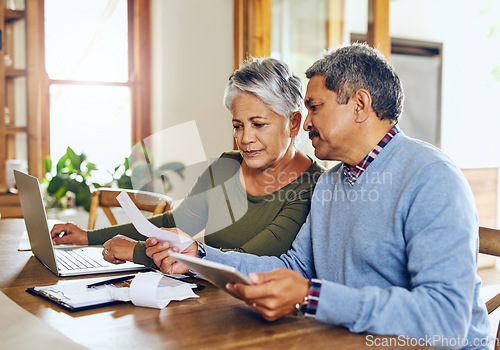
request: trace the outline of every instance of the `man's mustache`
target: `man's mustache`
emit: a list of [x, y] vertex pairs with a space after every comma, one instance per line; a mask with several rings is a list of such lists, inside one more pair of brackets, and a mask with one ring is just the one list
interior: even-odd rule
[[319, 132], [315, 129], [311, 130], [310, 130], [308, 134], [309, 135], [309, 139], [312, 139], [314, 137], [319, 136]]

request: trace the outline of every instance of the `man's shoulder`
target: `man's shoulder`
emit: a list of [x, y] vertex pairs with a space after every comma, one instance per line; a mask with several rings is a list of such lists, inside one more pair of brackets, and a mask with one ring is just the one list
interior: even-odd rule
[[435, 184], [447, 182], [450, 184], [464, 183], [465, 179], [462, 173], [456, 164], [440, 149], [426, 142], [408, 137], [405, 137], [395, 151], [391, 168], [397, 175], [403, 179], [411, 179], [417, 183], [425, 183], [431, 181]]
[[394, 151], [399, 162], [405, 162], [420, 167], [427, 165], [425, 164], [440, 163], [449, 163], [450, 165], [454, 165], [452, 160], [441, 150], [435, 146], [422, 140], [412, 138], [405, 135], [402, 135], [395, 140], [398, 144]]

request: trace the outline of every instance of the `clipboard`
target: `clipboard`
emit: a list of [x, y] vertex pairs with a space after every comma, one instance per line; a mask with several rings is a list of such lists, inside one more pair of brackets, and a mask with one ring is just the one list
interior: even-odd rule
[[[130, 299], [126, 300], [117, 300], [111, 298], [106, 289], [113, 288], [121, 289], [126, 287], [130, 287], [130, 281], [134, 276], [120, 276], [126, 278], [125, 282], [121, 277], [105, 278], [80, 279], [74, 280], [60, 280], [57, 284], [38, 287], [27, 288], [26, 292], [40, 297], [56, 304], [60, 307], [70, 312], [80, 311], [129, 302]], [[192, 290], [200, 290], [205, 287], [199, 284], [182, 281], [178, 278], [174, 278], [169, 276], [164, 276], [165, 279], [162, 287], [167, 288], [172, 284], [188, 284]], [[93, 284], [98, 284], [90, 288], [87, 287]]]
[[101, 302], [89, 303], [88, 305], [80, 306], [76, 306], [69, 303], [62, 299], [56, 297], [42, 290], [36, 290], [34, 286], [31, 288], [27, 288], [26, 291], [30, 294], [42, 297], [43, 298], [56, 304], [67, 311], [72, 312], [82, 311], [102, 307], [118, 304], [127, 303], [124, 301], [114, 300], [110, 300], [105, 302]]

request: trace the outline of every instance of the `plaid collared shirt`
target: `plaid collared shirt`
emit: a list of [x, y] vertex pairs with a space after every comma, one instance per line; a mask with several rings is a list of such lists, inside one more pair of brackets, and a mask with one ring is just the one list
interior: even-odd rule
[[351, 169], [344, 162], [343, 167], [344, 174], [348, 180], [351, 187], [356, 181], [381, 151], [397, 133], [401, 132], [396, 124], [382, 139], [363, 160]]

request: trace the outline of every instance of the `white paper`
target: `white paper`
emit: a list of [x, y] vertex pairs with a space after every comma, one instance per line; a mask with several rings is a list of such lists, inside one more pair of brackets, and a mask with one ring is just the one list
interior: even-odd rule
[[[85, 285], [109, 279], [109, 277], [107, 278], [100, 277], [100, 278], [69, 280], [59, 280], [56, 285], [39, 287], [35, 287], [35, 290], [42, 291], [51, 296], [75, 307], [80, 307], [99, 304], [112, 301], [105, 289], [100, 287], [88, 288]], [[120, 288], [112, 287], [116, 289]]]
[[[170, 301], [174, 300], [178, 301], [193, 297], [198, 297], [192, 290], [190, 284], [179, 281], [175, 281], [173, 282], [169, 280], [160, 283], [164, 277], [162, 274], [151, 272], [145, 273], [138, 273], [132, 281], [130, 288], [116, 288], [119, 289], [129, 290], [130, 299], [135, 306], [158, 308], [160, 309], [166, 307]], [[125, 292], [120, 292], [122, 298], [126, 297]], [[160, 285], [165, 285], [162, 287], [158, 286]], [[125, 299], [117, 299], [121, 301]]]
[[177, 234], [177, 233], [166, 230], [162, 230], [147, 220], [137, 207], [135, 205], [126, 192], [121, 192], [116, 198], [135, 227], [142, 235], [149, 237], [155, 237], [160, 242], [165, 241], [169, 241], [171, 245], [179, 248], [179, 252], [185, 250], [189, 245], [193, 243], [192, 239]]
[[140, 306], [158, 308], [163, 308], [167, 306], [170, 301], [174, 300], [178, 301], [194, 297], [198, 297], [192, 290], [193, 284], [191, 283], [176, 280], [155, 272], [148, 272], [146, 273], [137, 273], [131, 283], [130, 287], [119, 287], [109, 284], [88, 288], [86, 286], [93, 283], [109, 280], [109, 277], [100, 277], [88, 279], [68, 280], [61, 280], [55, 285], [39, 287], [35, 287], [35, 289], [75, 307], [81, 307], [85, 306], [96, 305], [115, 300], [126, 301], [132, 301], [133, 305]]

